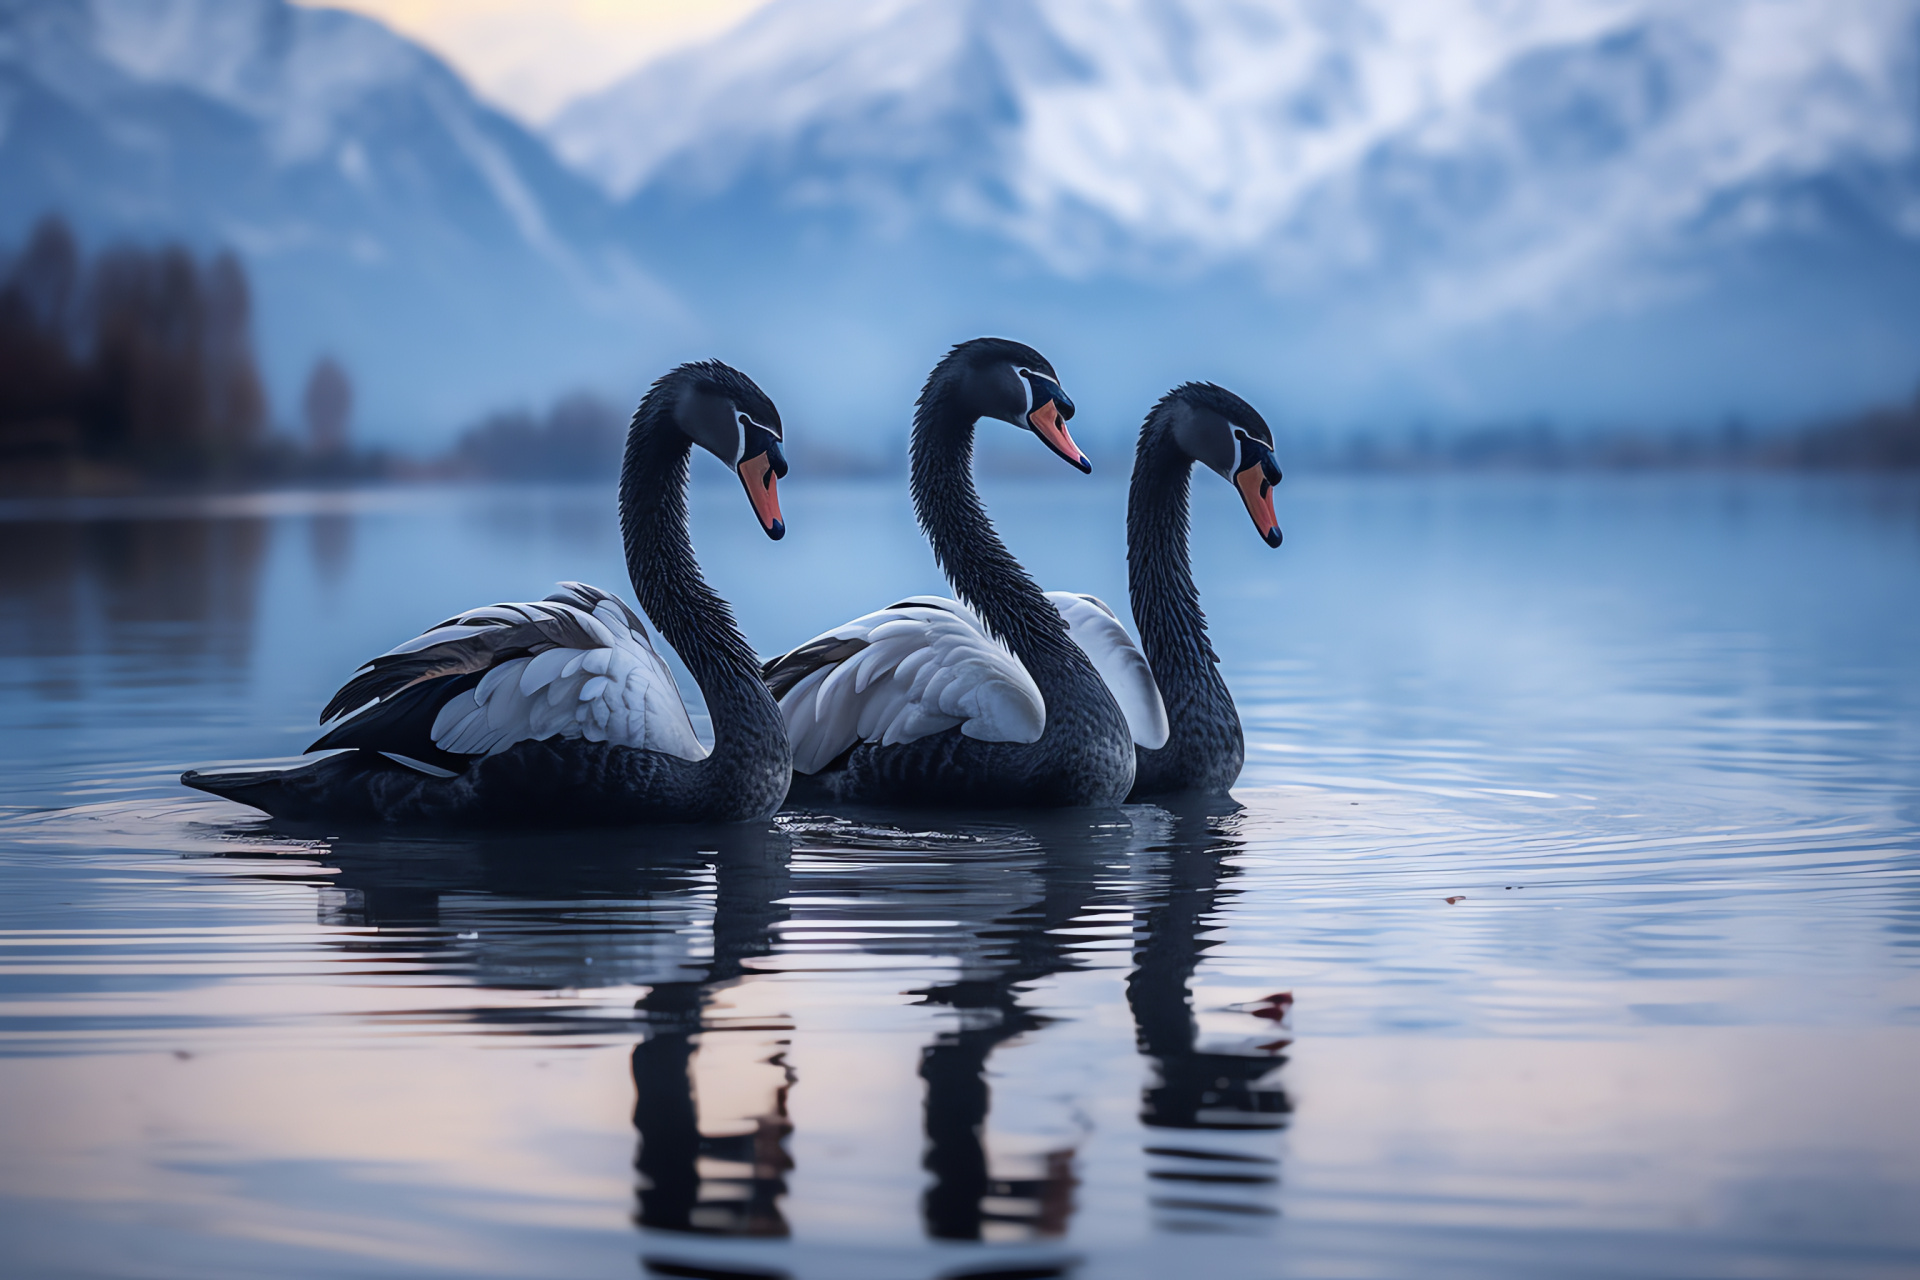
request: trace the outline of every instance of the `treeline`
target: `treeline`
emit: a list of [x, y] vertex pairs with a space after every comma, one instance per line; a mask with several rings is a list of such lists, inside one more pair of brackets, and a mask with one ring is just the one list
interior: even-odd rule
[[84, 486], [88, 472], [199, 479], [239, 470], [260, 450], [267, 421], [267, 403], [253, 348], [250, 288], [243, 267], [230, 252], [202, 260], [180, 246], [110, 248], [86, 262], [69, 227], [59, 218], [46, 218], [0, 275], [0, 466], [10, 487], [55, 490]]
[[[1451, 432], [1356, 433], [1332, 438], [1297, 434], [1283, 438], [1284, 462], [1316, 470], [1412, 472], [1490, 470], [1535, 471], [1609, 471], [1699, 469], [1797, 470], [1920, 470], [1920, 393], [1910, 403], [1795, 429], [1756, 431], [1735, 421], [1714, 429], [1570, 431], [1540, 422]], [[618, 473], [629, 414], [591, 393], [577, 392], [558, 399], [544, 414], [518, 409], [494, 412], [461, 434], [449, 452], [414, 468], [415, 476], [537, 482], [610, 479]], [[846, 453], [809, 440], [798, 447], [810, 476], [892, 476], [905, 470], [904, 447], [890, 457]], [[1024, 450], [1008, 456], [1025, 460]]]
[[1920, 393], [1911, 402], [1790, 429], [1754, 430], [1734, 420], [1716, 429], [1568, 431], [1543, 422], [1454, 432], [1410, 431], [1396, 434], [1356, 433], [1336, 440], [1308, 437], [1290, 441], [1290, 452], [1300, 463], [1320, 469], [1364, 471], [1506, 470], [1519, 471], [1671, 470], [1678, 469], [1891, 471], [1920, 469]]
[[[180, 245], [108, 247], [88, 261], [63, 219], [43, 218], [18, 254], [0, 260], [0, 491], [55, 492], [125, 488], [147, 483], [348, 483], [382, 479], [599, 480], [617, 475], [629, 414], [590, 393], [568, 394], [543, 412], [497, 411], [464, 432], [447, 454], [418, 461], [352, 446], [350, 428], [354, 396], [348, 372], [329, 357], [316, 361], [299, 403], [305, 438], [273, 434], [252, 338], [252, 297], [244, 267], [229, 251], [202, 258]], [[1920, 470], [1920, 394], [1907, 403], [1790, 430], [1754, 431], [1734, 422], [1714, 430], [1564, 430], [1543, 422], [1450, 432], [1358, 433], [1332, 437], [1282, 433], [1284, 464], [1362, 471], [1749, 469]], [[843, 454], [828, 440], [799, 445], [811, 474], [870, 474], [898, 470], [902, 456]]]
[[[1541, 422], [1450, 432], [1356, 433], [1338, 437], [1282, 434], [1283, 463], [1316, 470], [1407, 472], [1458, 471], [1613, 471], [1699, 469], [1792, 470], [1920, 470], [1920, 393], [1911, 402], [1799, 428], [1756, 431], [1735, 421], [1713, 429], [1571, 431]], [[415, 469], [418, 476], [537, 482], [610, 479], [617, 476], [629, 415], [592, 393], [577, 392], [559, 399], [542, 415], [523, 409], [494, 412], [460, 435], [450, 452]], [[827, 445], [805, 441], [800, 447], [810, 476], [888, 476], [905, 470], [904, 450], [891, 457], [844, 454]]]
[[589, 393], [579, 392], [560, 398], [542, 417], [521, 409], [493, 413], [458, 437], [445, 468], [455, 475], [491, 479], [537, 481], [610, 479], [618, 474], [627, 426], [627, 416], [605, 401]]
[[1815, 468], [1920, 469], [1920, 391], [1907, 405], [1878, 409], [1795, 433], [1761, 448], [1758, 455], [1766, 464]]

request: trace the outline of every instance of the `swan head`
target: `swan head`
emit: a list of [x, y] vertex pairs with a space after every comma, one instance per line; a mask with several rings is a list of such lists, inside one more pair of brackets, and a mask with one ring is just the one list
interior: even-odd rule
[[786, 533], [775, 482], [789, 472], [782, 448], [783, 432], [777, 408], [749, 377], [717, 360], [682, 364], [655, 385], [662, 389], [673, 386], [672, 421], [689, 439], [718, 458], [739, 476], [757, 518], [770, 539], [779, 540]]
[[1279, 547], [1283, 540], [1275, 515], [1272, 491], [1283, 477], [1273, 452], [1273, 435], [1261, 415], [1240, 397], [1212, 383], [1187, 383], [1168, 393], [1154, 412], [1166, 415], [1171, 439], [1186, 457], [1207, 467], [1234, 486], [1262, 538], [1272, 547]]
[[1072, 439], [1065, 425], [1075, 410], [1051, 364], [1033, 348], [1007, 339], [981, 338], [956, 345], [935, 371], [928, 385], [949, 378], [961, 405], [976, 418], [993, 418], [1031, 432], [1052, 451], [1084, 473], [1092, 471], [1090, 462]]

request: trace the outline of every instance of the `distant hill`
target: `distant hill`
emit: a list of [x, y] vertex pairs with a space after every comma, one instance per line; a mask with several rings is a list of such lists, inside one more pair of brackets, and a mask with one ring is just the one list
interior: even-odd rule
[[280, 415], [290, 418], [297, 390], [316, 356], [332, 351], [348, 366], [361, 391], [361, 422], [372, 435], [396, 439], [449, 428], [494, 404], [584, 380], [638, 379], [636, 358], [667, 304], [610, 235], [602, 196], [555, 161], [542, 141], [478, 102], [448, 66], [377, 23], [346, 13], [292, 7], [277, 0], [0, 0], [0, 245], [16, 246], [43, 211], [61, 210], [90, 245], [128, 236], [234, 248], [246, 260], [255, 284], [264, 366]]

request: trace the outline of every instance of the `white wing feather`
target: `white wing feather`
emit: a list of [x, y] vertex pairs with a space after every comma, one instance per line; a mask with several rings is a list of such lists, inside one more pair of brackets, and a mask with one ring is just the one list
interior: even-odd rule
[[[612, 600], [601, 600], [591, 612], [565, 602], [496, 606], [461, 617], [529, 618], [533, 609], [568, 611], [598, 644], [591, 648], [558, 647], [493, 666], [474, 689], [455, 695], [438, 711], [430, 733], [436, 746], [448, 752], [474, 755], [499, 753], [521, 741], [565, 737], [652, 750], [690, 760], [703, 759], [708, 751], [700, 744], [670, 671], [651, 643], [644, 627], [631, 627], [623, 610]], [[455, 625], [435, 629], [391, 651], [402, 654], [477, 633], [481, 626]]]
[[1113, 695], [1128, 723], [1133, 741], [1141, 747], [1158, 750], [1169, 740], [1170, 728], [1164, 702], [1146, 658], [1109, 606], [1091, 595], [1055, 591], [1046, 593], [1068, 624], [1071, 637], [1087, 655]]
[[1045, 700], [1022, 664], [960, 602], [937, 597], [913, 597], [895, 606], [858, 618], [808, 643], [838, 640], [865, 642], [858, 652], [810, 671], [778, 700], [788, 728], [796, 771], [815, 773], [860, 741], [894, 746], [957, 726], [966, 737], [995, 742], [1034, 742], [1045, 728]]

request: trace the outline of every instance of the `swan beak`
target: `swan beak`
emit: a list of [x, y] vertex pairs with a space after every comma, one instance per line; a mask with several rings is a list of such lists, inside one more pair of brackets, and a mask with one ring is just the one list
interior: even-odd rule
[[764, 530], [771, 539], [780, 540], [786, 532], [777, 494], [777, 477], [788, 469], [782, 457], [778, 456], [778, 445], [771, 445], [767, 451], [741, 461], [737, 470], [752, 507]]
[[1282, 545], [1282, 534], [1277, 524], [1272, 494], [1273, 486], [1280, 478], [1280, 470], [1270, 451], [1261, 450], [1258, 456], [1234, 475], [1233, 480], [1258, 531], [1268, 546], [1276, 548]]
[[1067, 430], [1059, 407], [1055, 400], [1049, 398], [1026, 415], [1031, 429], [1051, 450], [1084, 473], [1091, 473], [1091, 463], [1074, 442]]

